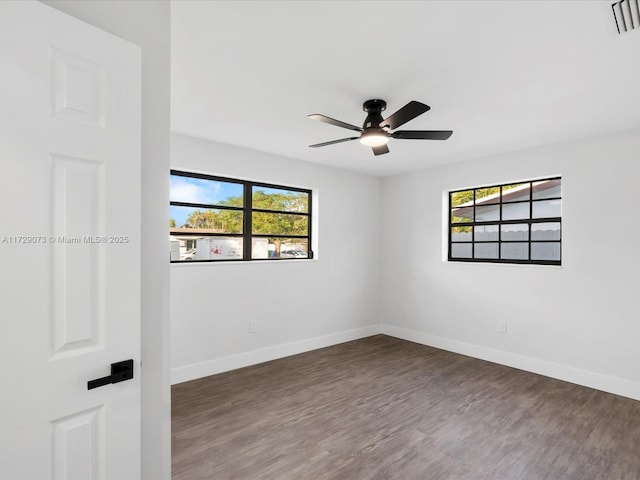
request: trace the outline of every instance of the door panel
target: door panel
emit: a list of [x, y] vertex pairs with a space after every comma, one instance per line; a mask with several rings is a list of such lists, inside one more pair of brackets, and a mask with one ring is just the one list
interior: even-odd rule
[[[140, 477], [140, 56], [139, 48], [36, 1], [0, 1], [0, 153], [3, 169], [0, 179], [0, 296], [2, 319], [0, 323], [0, 350], [2, 393], [0, 400], [0, 480], [80, 479], [136, 479]], [[134, 379], [89, 390], [86, 381], [109, 375], [111, 363], [134, 358]]]
[[69, 355], [81, 355], [89, 351], [103, 349], [105, 344], [104, 333], [104, 260], [102, 253], [103, 247], [96, 241], [105, 235], [104, 220], [104, 163], [86, 159], [52, 155], [53, 165], [53, 236], [57, 242], [53, 254], [53, 335], [54, 341], [53, 358]]
[[100, 406], [83, 412], [79, 412], [68, 417], [61, 419], [52, 422], [53, 430], [53, 480], [105, 478], [105, 429], [104, 408]]

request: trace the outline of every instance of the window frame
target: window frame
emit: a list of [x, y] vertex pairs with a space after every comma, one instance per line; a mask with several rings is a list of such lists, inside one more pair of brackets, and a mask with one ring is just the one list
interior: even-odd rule
[[[559, 216], [533, 218], [534, 203], [555, 200], [562, 202], [562, 191], [559, 196], [534, 199], [534, 183], [558, 180], [562, 189], [562, 176], [556, 176], [544, 178], [540, 178], [483, 186], [457, 189], [448, 191], [448, 219], [447, 223], [448, 231], [447, 259], [451, 262], [488, 263], [562, 266], [562, 209]], [[477, 205], [477, 190], [500, 188], [498, 201], [490, 201], [487, 206], [497, 206], [499, 215], [497, 220], [476, 221], [476, 207], [485, 205]], [[452, 200], [455, 193], [470, 191], [473, 190], [473, 199], [471, 207], [473, 208], [473, 220], [468, 222], [453, 222], [454, 210], [461, 205], [452, 206]], [[532, 243], [555, 243], [559, 245], [559, 260], [552, 260], [532, 259]], [[532, 239], [533, 225], [544, 223], [559, 223], [559, 238], [556, 240]], [[502, 246], [511, 243], [528, 243], [528, 259], [515, 259], [501, 258]], [[503, 188], [518, 184], [529, 184], [529, 198], [525, 200], [503, 201]], [[517, 204], [528, 204], [529, 216], [526, 218], [503, 220], [503, 205], [514, 205]], [[503, 225], [520, 225], [527, 224], [527, 239], [511, 240], [502, 240]], [[475, 257], [476, 244], [494, 244], [498, 245], [497, 258], [482, 258]], [[498, 235], [496, 240], [475, 240], [477, 226], [496, 226]], [[471, 239], [467, 241], [454, 241], [452, 237], [454, 227], [470, 227]], [[471, 257], [452, 257], [452, 245], [471, 244]]]
[[[195, 203], [170, 200], [169, 206], [177, 206], [221, 210], [241, 211], [243, 216], [242, 233], [224, 233], [181, 232], [180, 235], [200, 238], [205, 237], [229, 237], [242, 238], [242, 258], [207, 259], [189, 260], [170, 260], [170, 264], [216, 263], [256, 261], [272, 261], [289, 260], [300, 261], [313, 259], [312, 239], [313, 191], [309, 189], [249, 180], [171, 169], [170, 176], [178, 176], [229, 183], [235, 183], [243, 186], [243, 203], [242, 207], [212, 204]], [[308, 195], [307, 212], [296, 212], [258, 208], [253, 208], [253, 187], [262, 187], [304, 193]], [[252, 228], [253, 213], [261, 213], [282, 214], [303, 216], [307, 218], [307, 235], [285, 234], [261, 234], [253, 233]], [[298, 238], [307, 240], [307, 256], [298, 258], [290, 257], [284, 257], [252, 258], [252, 238]]]

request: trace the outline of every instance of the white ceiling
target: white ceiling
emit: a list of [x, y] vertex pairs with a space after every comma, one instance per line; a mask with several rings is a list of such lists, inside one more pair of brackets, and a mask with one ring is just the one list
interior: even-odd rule
[[[301, 160], [383, 176], [402, 173], [451, 162], [640, 127], [640, 28], [618, 35], [609, 0], [571, 1], [296, 1], [172, 1], [172, 129], [177, 132]], [[448, 141], [390, 140], [390, 154], [378, 156], [356, 141], [312, 149], [309, 144], [353, 136], [349, 130], [307, 119], [307, 114], [320, 113], [359, 126], [365, 120], [362, 103], [371, 97], [387, 100], [386, 117], [413, 99], [431, 105], [431, 110], [400, 129], [451, 129], [455, 132]]]

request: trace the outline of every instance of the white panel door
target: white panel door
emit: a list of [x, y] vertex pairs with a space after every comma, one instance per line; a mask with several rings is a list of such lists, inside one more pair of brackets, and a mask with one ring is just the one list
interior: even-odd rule
[[[0, 480], [51, 480], [140, 479], [140, 52], [139, 48], [36, 1], [0, 1], [0, 334]], [[134, 378], [88, 390], [88, 380], [109, 376], [111, 363], [133, 359]]]

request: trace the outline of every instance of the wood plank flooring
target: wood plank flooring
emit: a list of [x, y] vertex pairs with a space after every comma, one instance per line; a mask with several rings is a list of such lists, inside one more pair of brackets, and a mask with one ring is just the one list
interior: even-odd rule
[[307, 480], [539, 480], [640, 480], [640, 402], [383, 335], [379, 335], [177, 385], [172, 388], [173, 440], [173, 480]]

